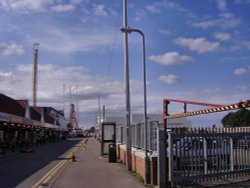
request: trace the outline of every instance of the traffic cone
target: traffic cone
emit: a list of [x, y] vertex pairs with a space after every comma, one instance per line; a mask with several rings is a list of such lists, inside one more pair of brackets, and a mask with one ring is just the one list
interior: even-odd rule
[[83, 143], [83, 149], [86, 150], [87, 148], [87, 144], [85, 143]]
[[76, 162], [76, 156], [74, 150], [71, 154], [71, 162]]
[[85, 143], [86, 145], [88, 142], [88, 138], [86, 138]]

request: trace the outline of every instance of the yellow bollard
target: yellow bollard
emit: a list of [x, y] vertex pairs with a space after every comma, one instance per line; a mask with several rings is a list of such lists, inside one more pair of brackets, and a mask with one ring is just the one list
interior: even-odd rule
[[76, 156], [74, 150], [71, 154], [71, 162], [76, 162]]
[[87, 148], [87, 144], [85, 143], [83, 143], [83, 149], [86, 150]]
[[88, 138], [86, 138], [85, 142], [87, 145], [88, 141]]

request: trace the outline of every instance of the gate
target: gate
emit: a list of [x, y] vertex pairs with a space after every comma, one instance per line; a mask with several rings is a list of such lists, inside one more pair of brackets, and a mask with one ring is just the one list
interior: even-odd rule
[[[167, 129], [167, 119], [191, 116], [218, 112], [250, 107], [250, 101], [226, 106], [211, 104], [166, 99], [164, 102], [164, 126], [159, 129], [158, 136], [159, 143], [158, 148], [158, 157], [159, 155], [158, 169], [159, 187], [163, 188], [170, 184], [173, 186], [185, 186], [189, 185], [202, 184], [207, 182], [222, 179], [226, 179], [250, 174], [250, 128], [189, 128], [180, 130], [178, 129]], [[184, 103], [184, 113], [180, 114], [170, 115], [168, 113], [168, 106], [171, 101]], [[213, 108], [187, 112], [186, 105], [189, 104], [209, 106], [212, 106]]]

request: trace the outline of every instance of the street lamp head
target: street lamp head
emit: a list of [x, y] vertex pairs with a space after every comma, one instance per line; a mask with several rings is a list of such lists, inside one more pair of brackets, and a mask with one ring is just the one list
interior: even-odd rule
[[136, 32], [141, 34], [144, 39], [144, 34], [141, 30], [135, 29], [128, 27], [123, 27], [119, 30], [124, 33], [129, 33]]
[[130, 33], [134, 31], [134, 29], [127, 27], [122, 27], [120, 30], [121, 32], [126, 33]]

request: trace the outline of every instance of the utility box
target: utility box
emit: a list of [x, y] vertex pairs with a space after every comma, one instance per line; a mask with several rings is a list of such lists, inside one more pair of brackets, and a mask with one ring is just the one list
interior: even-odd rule
[[108, 153], [108, 161], [111, 162], [116, 162], [117, 161], [116, 148], [116, 144], [109, 144]]

